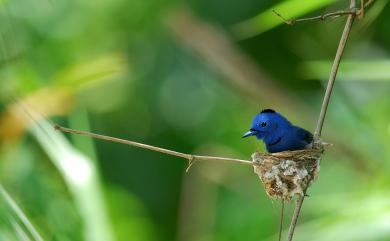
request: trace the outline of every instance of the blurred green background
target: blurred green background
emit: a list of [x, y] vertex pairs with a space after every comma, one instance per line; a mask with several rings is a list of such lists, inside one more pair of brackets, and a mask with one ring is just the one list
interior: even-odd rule
[[[218, 0], [113, 0], [109, 1], [39, 0], [2, 0], [0, 4], [0, 184], [0, 240], [117, 241], [160, 241], [164, 240], [193, 241], [276, 240], [280, 207], [280, 203], [267, 197], [260, 182], [251, 167], [225, 163], [196, 163], [186, 175], [186, 160], [141, 149], [55, 132], [51, 126], [53, 122], [69, 127], [137, 141], [183, 152], [246, 159], [256, 150], [264, 151], [262, 144], [254, 139], [241, 139], [255, 114], [264, 108], [274, 108], [289, 117], [294, 123], [314, 131], [328, 75], [345, 20], [345, 17], [319, 22], [287, 26], [270, 11], [274, 9], [288, 19], [316, 15], [347, 8], [350, 1], [322, 0], [246, 1]], [[324, 155], [319, 178], [309, 191], [297, 229], [296, 240], [360, 240], [369, 241], [390, 240], [390, 161], [390, 7], [386, 0], [376, 0], [362, 19], [356, 20], [340, 69], [323, 131], [323, 139], [334, 144]], [[288, 204], [285, 222], [286, 229], [293, 210], [293, 204]]]

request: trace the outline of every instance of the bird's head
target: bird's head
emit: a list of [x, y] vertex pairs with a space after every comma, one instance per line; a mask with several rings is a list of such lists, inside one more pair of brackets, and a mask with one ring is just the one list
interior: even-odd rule
[[256, 136], [257, 139], [263, 139], [267, 136], [275, 134], [282, 128], [292, 124], [289, 121], [280, 114], [271, 109], [265, 109], [260, 112], [260, 113], [256, 115], [252, 122], [252, 124], [250, 130], [243, 135], [243, 138], [250, 136]]

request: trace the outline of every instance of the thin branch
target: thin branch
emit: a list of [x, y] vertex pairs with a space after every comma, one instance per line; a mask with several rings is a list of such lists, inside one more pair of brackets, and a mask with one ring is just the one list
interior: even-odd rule
[[332, 17], [335, 18], [346, 15], [354, 15], [358, 13], [354, 10], [353, 10], [343, 11], [345, 10], [328, 13], [318, 16], [305, 18], [288, 20], [289, 19], [284, 18], [281, 14], [274, 10], [272, 10], [273, 13], [282, 19], [285, 23], [289, 25], [293, 25], [299, 23], [314, 21], [323, 21], [327, 19]]
[[356, 10], [356, 6], [352, 8], [352, 6], [350, 10], [342, 10], [334, 12], [328, 13], [322, 15], [311, 17], [306, 18], [296, 19], [289, 20], [285, 18], [279, 13], [276, 10], [272, 9], [272, 12], [277, 16], [283, 20], [286, 24], [290, 25], [294, 25], [294, 24], [307, 22], [314, 21], [323, 21], [329, 18], [337, 18], [346, 15], [354, 15], [360, 17], [358, 18], [362, 18], [364, 17], [365, 9], [369, 7], [375, 0], [368, 0], [368, 1], [364, 3], [364, 0], [360, 0], [361, 4], [360, 9]]
[[357, 16], [361, 18], [364, 17], [365, 9], [366, 9], [376, 0], [369, 0], [365, 3], [363, 5], [364, 0], [361, 0], [361, 5], [362, 5], [364, 6], [360, 8], [356, 13]]
[[[340, 41], [338, 47], [331, 71], [323, 101], [316, 129], [314, 133], [314, 139], [313, 143], [317, 144], [320, 138], [323, 125], [327, 109], [334, 84], [337, 74], [341, 59], [343, 53], [355, 18], [356, 14], [350, 14], [347, 19]], [[298, 219], [305, 196], [305, 194], [299, 198], [297, 202], [289, 229], [288, 236], [288, 241], [292, 240], [294, 232]], [[352, 0], [350, 5], [351, 9], [355, 9], [356, 5], [356, 0]], [[306, 194], [307, 187], [304, 193]]]
[[[328, 82], [321, 109], [316, 129], [314, 133], [314, 142], [317, 142], [320, 138], [323, 125], [327, 109], [334, 84], [337, 74], [341, 59], [343, 53], [352, 27], [353, 22], [355, 18], [355, 15], [349, 15], [344, 28], [339, 44], [333, 64], [331, 69], [330, 76]], [[351, 0], [351, 8], [354, 8], [355, 4], [355, 0]]]
[[58, 125], [54, 125], [55, 129], [63, 132], [77, 134], [86, 136], [106, 141], [124, 144], [150, 150], [157, 152], [163, 153], [169, 155], [183, 158], [189, 160], [189, 165], [187, 171], [192, 165], [196, 161], [222, 161], [233, 162], [238, 164], [249, 165], [253, 166], [255, 164], [251, 161], [232, 158], [221, 157], [209, 156], [195, 155], [178, 152], [154, 146], [128, 140], [97, 134], [85, 131], [77, 130], [72, 129], [63, 127]]
[[284, 218], [284, 201], [285, 200], [281, 199], [281, 213], [279, 227], [279, 232], [278, 241], [281, 241], [282, 239], [283, 222]]

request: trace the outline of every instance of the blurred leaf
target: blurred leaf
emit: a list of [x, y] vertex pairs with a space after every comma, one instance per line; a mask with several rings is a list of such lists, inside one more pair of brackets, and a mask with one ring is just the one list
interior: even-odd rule
[[128, 64], [125, 56], [118, 54], [107, 54], [107, 55], [96, 57], [84, 62], [72, 65], [56, 74], [55, 79], [57, 84], [71, 87], [73, 90], [77, 90], [82, 87], [86, 85], [98, 85], [102, 82], [111, 80], [123, 75], [127, 72], [128, 68]]
[[29, 237], [24, 231], [20, 224], [19, 224], [14, 220], [10, 216], [10, 221], [12, 225], [14, 230], [18, 237], [18, 240], [23, 241], [31, 241], [31, 239]]
[[267, 10], [249, 19], [242, 22], [238, 23], [233, 26], [233, 30], [236, 35], [239, 39], [243, 39], [252, 37], [267, 31], [279, 25], [284, 23], [282, 19], [271, 11], [274, 10], [281, 14], [284, 18], [289, 19], [294, 19], [299, 17], [312, 11], [319, 9], [335, 2], [337, 0], [287, 0], [281, 2]]
[[[338, 75], [338, 80], [345, 81], [390, 81], [390, 60], [383, 59], [385, 60], [343, 60], [340, 65]], [[328, 78], [330, 70], [332, 63], [329, 61], [310, 61], [304, 63], [301, 68], [301, 73], [305, 79], [319, 79], [323, 80]]]
[[[28, 106], [37, 111], [41, 115], [41, 119], [53, 116], [61, 116], [69, 113], [74, 104], [74, 94], [83, 90], [93, 94], [91, 89], [107, 81], [113, 80], [123, 75], [127, 72], [127, 62], [124, 56], [117, 54], [105, 55], [87, 62], [74, 65], [58, 73], [55, 78], [57, 81], [54, 85], [38, 89], [27, 96], [18, 103], [10, 106], [7, 111], [0, 118], [0, 139], [11, 141], [18, 139], [24, 130], [25, 126], [24, 118], [20, 118], [20, 108], [16, 108], [17, 105]], [[113, 102], [104, 101], [109, 104]], [[116, 95], [116, 97], [120, 97], [122, 95]], [[108, 106], [113, 107], [112, 104]], [[116, 98], [110, 98], [115, 100]]]
[[[341, 200], [340, 196], [336, 199], [338, 199], [337, 205], [333, 206], [334, 210], [327, 215], [322, 215], [317, 219], [298, 225], [296, 239], [304, 241], [314, 240], [321, 241], [329, 240], [338, 241], [347, 241], [388, 240], [390, 233], [390, 201], [386, 192], [381, 192], [383, 193], [365, 195], [362, 197], [356, 197], [353, 199]], [[323, 202], [326, 207], [326, 197], [325, 196], [325, 200]]]
[[[39, 123], [32, 126], [31, 131], [44, 150], [45, 150], [62, 175], [75, 199], [77, 205], [83, 219], [85, 227], [84, 232], [85, 240], [90, 241], [110, 241], [114, 240], [111, 229], [111, 225], [108, 219], [100, 185], [98, 174], [95, 166], [93, 162], [85, 156], [73, 148], [62, 134], [55, 131], [53, 127], [46, 121], [40, 121]], [[30, 110], [30, 114], [34, 120], [37, 114]], [[31, 118], [29, 115], [27, 118]]]
[[23, 109], [30, 107], [36, 110], [40, 115], [39, 119], [68, 113], [73, 105], [73, 99], [71, 93], [67, 88], [51, 87], [42, 88], [8, 107], [6, 112], [2, 113], [0, 117], [0, 140], [4, 141], [11, 142], [19, 138], [24, 131], [26, 126], [31, 122], [31, 119], [25, 119], [25, 114]]
[[[318, 218], [298, 224], [294, 239], [302, 241], [309, 241], [313, 240], [320, 241], [325, 241], [329, 240], [336, 241], [365, 241], [369, 240], [382, 241], [388, 240], [390, 233], [390, 202], [387, 190], [375, 193], [361, 193], [357, 195], [348, 194], [324, 195], [313, 197], [314, 200], [307, 201], [305, 210]], [[272, 241], [278, 238], [274, 235], [264, 241]], [[287, 235], [287, 230], [285, 230], [283, 235]], [[317, 205], [321, 202], [321, 206]]]
[[[43, 241], [43, 239], [38, 232], [34, 227], [27, 217], [18, 205], [3, 187], [0, 184], [0, 195], [1, 205], [3, 208], [7, 207], [8, 212], [9, 216], [8, 218], [16, 234], [20, 238], [17, 240], [26, 240]], [[5, 213], [1, 213], [2, 215], [6, 215], [7, 211]], [[23, 224], [23, 226], [20, 225], [19, 222]]]
[[117, 186], [110, 186], [109, 191], [107, 194], [107, 200], [110, 204], [110, 215], [112, 218], [117, 238], [124, 241], [146, 241], [161, 240], [156, 233], [156, 228], [148, 212], [144, 203], [137, 196], [132, 193]]

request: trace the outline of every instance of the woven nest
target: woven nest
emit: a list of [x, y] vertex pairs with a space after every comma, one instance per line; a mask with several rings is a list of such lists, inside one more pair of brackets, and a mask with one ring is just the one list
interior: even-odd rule
[[273, 198], [278, 198], [289, 201], [296, 195], [301, 196], [305, 195], [306, 189], [316, 180], [320, 167], [320, 157], [322, 153], [322, 149], [304, 149], [306, 150], [288, 151], [267, 154], [257, 152], [252, 155], [252, 159], [254, 163], [254, 170], [264, 185], [266, 193]]

